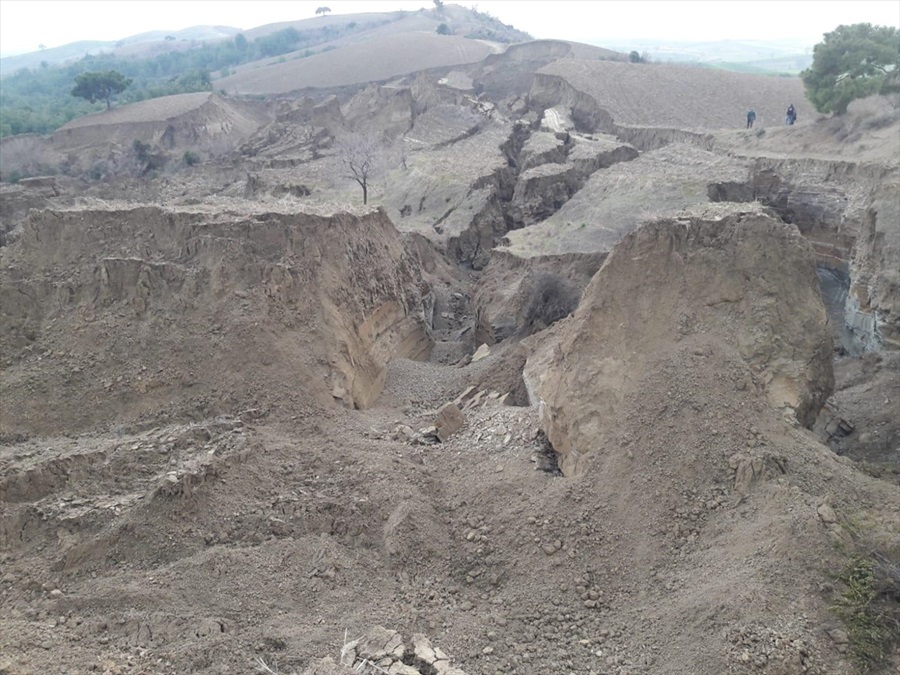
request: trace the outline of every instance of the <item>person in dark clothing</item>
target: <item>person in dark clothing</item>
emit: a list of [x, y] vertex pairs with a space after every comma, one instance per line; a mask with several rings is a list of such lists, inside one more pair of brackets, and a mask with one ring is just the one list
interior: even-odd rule
[[787, 110], [786, 119], [786, 125], [792, 125], [796, 122], [797, 116], [796, 111], [792, 103]]
[[747, 114], [747, 129], [752, 128], [756, 117], [756, 113], [752, 108]]

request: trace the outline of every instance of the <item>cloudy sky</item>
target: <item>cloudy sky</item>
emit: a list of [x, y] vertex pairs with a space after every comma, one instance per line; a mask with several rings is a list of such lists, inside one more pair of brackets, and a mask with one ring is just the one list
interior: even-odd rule
[[[869, 22], [875, 24], [900, 26], [900, 0], [564, 0], [463, 0], [457, 4], [473, 6], [539, 38], [557, 38], [610, 44], [617, 39], [662, 39], [700, 41], [724, 39], [803, 39], [814, 45], [827, 32], [842, 24]], [[420, 9], [433, 7], [431, 0], [97, 0], [0, 0], [0, 53], [7, 55], [36, 50], [39, 44], [53, 47], [80, 40], [116, 40], [149, 30], [173, 31], [196, 25], [223, 25], [246, 29], [268, 23], [313, 17], [317, 7], [327, 4], [334, 14]]]

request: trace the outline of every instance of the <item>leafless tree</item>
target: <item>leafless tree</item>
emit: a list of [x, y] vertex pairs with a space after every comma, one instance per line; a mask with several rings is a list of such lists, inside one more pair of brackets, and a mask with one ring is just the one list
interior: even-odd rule
[[380, 139], [372, 135], [353, 133], [340, 138], [336, 143], [337, 153], [346, 172], [345, 177], [355, 180], [363, 190], [363, 203], [367, 205], [368, 190], [370, 182], [374, 174], [380, 169], [385, 157], [385, 146]]

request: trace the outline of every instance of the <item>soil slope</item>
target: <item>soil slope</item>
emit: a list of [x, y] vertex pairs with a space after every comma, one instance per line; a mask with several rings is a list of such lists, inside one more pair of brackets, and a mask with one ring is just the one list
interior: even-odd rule
[[250, 216], [147, 209], [33, 212], [19, 240], [4, 250], [2, 281], [2, 431], [8, 435], [57, 433], [158, 419], [199, 419], [209, 415], [252, 408], [304, 414], [338, 400], [351, 407], [371, 405], [381, 392], [385, 365], [393, 356], [426, 357], [431, 346], [424, 319], [418, 258], [407, 252], [395, 229], [381, 211], [358, 218], [343, 213], [332, 217], [263, 213]]

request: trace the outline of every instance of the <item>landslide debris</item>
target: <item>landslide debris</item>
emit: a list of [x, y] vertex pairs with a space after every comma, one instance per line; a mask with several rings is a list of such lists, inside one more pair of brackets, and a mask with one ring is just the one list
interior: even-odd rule
[[595, 454], [614, 441], [621, 404], [644, 375], [669, 358], [710, 352], [735, 364], [729, 371], [737, 390], [762, 392], [773, 406], [789, 409], [799, 422], [809, 427], [834, 386], [827, 315], [821, 301], [812, 250], [795, 228], [758, 209], [743, 211], [725, 208], [646, 224], [620, 242], [592, 280], [574, 317], [559, 332], [559, 345], [545, 348], [526, 369], [526, 379], [534, 404], [540, 404], [549, 439], [561, 455], [564, 472], [571, 475], [585, 470]]
[[252, 408], [297, 415], [338, 401], [349, 407], [366, 407], [376, 401], [384, 382], [385, 366], [392, 357], [427, 358], [431, 345], [422, 302], [424, 288], [419, 262], [382, 211], [328, 216], [263, 212], [250, 215], [166, 210], [157, 206], [124, 209], [51, 211], [33, 211], [18, 240], [5, 248], [0, 283], [2, 295], [2, 430], [9, 434], [42, 434], [81, 431], [101, 425], [195, 418]]

